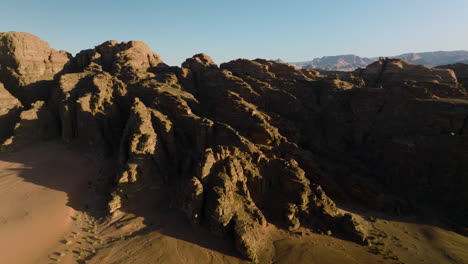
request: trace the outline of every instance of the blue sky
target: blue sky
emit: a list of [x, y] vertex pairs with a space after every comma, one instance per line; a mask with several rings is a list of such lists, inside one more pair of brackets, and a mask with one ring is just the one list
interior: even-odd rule
[[135, 0], [93, 0], [70, 1], [66, 0], [1, 0], [0, 31], [23, 31], [33, 33], [50, 43], [53, 48], [67, 50], [74, 54], [83, 49], [91, 48], [109, 39], [121, 40], [143, 40], [169, 64], [178, 65], [188, 57], [201, 52], [207, 53], [218, 63], [238, 58], [261, 58], [272, 59], [281, 58], [287, 61], [302, 61], [327, 55], [354, 54], [362, 56], [396, 55], [401, 53], [443, 50], [468, 50], [468, 0], [319, 0], [281, 0], [219, 1], [190, 0], [141, 1]]

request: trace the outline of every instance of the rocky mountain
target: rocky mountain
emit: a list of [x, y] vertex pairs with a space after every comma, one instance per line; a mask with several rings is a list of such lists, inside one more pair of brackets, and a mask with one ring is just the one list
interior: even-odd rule
[[449, 64], [453, 64], [459, 62], [466, 62], [468, 59], [468, 51], [465, 51], [441, 51], [431, 52], [415, 53], [411, 53], [394, 56], [394, 58], [399, 58], [415, 64], [425, 65], [432, 67]]
[[[114, 170], [106, 174], [110, 183], [103, 195], [107, 196], [107, 218], [122, 212], [138, 213], [137, 207], [149, 206], [144, 200], [161, 199], [184, 214], [194, 226], [202, 226], [214, 235], [228, 239], [244, 258], [254, 262], [269, 263], [275, 256], [274, 238], [268, 235], [268, 226], [275, 225], [289, 233], [305, 229], [338, 237], [363, 245], [373, 245], [368, 226], [344, 208], [372, 209], [394, 216], [430, 210], [452, 222], [454, 228], [467, 227], [468, 151], [468, 105], [464, 65], [437, 68], [415, 65], [400, 59], [382, 59], [348, 75], [322, 75], [311, 69], [297, 69], [291, 65], [261, 59], [253, 60], [238, 59], [218, 66], [206, 54], [198, 54], [186, 60], [181, 67], [169, 67], [145, 43], [137, 41], [124, 42], [108, 41], [73, 57], [66, 52], [53, 50], [41, 39], [26, 33], [8, 32], [0, 34], [0, 133], [1, 151], [13, 151], [31, 143], [55, 138], [87, 149], [112, 162]], [[355, 57], [356, 64], [363, 62]]]
[[[373, 58], [361, 57], [354, 55], [340, 55], [338, 56], [327, 56], [320, 58], [316, 58], [311, 61], [297, 62], [292, 62], [291, 64], [302, 68], [323, 70], [330, 71], [352, 71], [358, 68], [362, 68], [379, 59], [375, 57]], [[390, 56], [390, 58], [397, 58], [402, 59], [411, 63], [433, 67], [441, 65], [460, 63], [468, 63], [468, 51], [438, 51], [436, 52], [408, 53], [395, 56]]]
[[350, 71], [354, 70], [358, 68], [365, 67], [371, 63], [375, 61], [375, 59], [356, 56], [357, 55], [341, 55], [337, 56], [325, 56], [320, 58], [316, 58], [310, 61], [291, 63], [292, 64], [299, 67], [309, 69], [318, 69], [332, 71]]

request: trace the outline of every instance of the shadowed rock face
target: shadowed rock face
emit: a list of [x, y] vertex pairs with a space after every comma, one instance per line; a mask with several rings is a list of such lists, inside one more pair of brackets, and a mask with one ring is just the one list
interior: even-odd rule
[[2, 146], [2, 150], [9, 149], [43, 140], [51, 139], [57, 136], [58, 130], [57, 124], [48, 108], [43, 101], [37, 101], [31, 105], [31, 109], [22, 111], [16, 123], [11, 137], [4, 142]]
[[0, 128], [1, 126], [0, 135], [0, 141], [3, 142], [7, 137], [11, 136], [16, 121], [19, 117], [20, 112], [22, 108], [22, 106], [18, 99], [11, 95], [4, 87], [2, 83], [0, 83]]
[[357, 70], [359, 76], [363, 78], [368, 86], [373, 87], [384, 87], [388, 89], [401, 89], [405, 92], [413, 94], [413, 96], [421, 98], [444, 97], [467, 98], [466, 92], [458, 82], [457, 78], [453, 70], [446, 69], [430, 68], [426, 66], [412, 64], [400, 59], [382, 59], [371, 64], [366, 68], [362, 70]]
[[[261, 261], [272, 256], [274, 247], [266, 234], [266, 225], [271, 224], [293, 231], [302, 226], [318, 232], [327, 232], [360, 243], [366, 243], [366, 229], [348, 214], [343, 214], [337, 205], [357, 205], [398, 214], [427, 203], [446, 208], [445, 216], [463, 219], [467, 195], [466, 136], [468, 132], [468, 100], [453, 71], [416, 66], [400, 60], [381, 61], [351, 76], [323, 76], [312, 70], [296, 70], [293, 66], [259, 59], [253, 61], [241, 59], [223, 64], [219, 67], [204, 53], [185, 60], [181, 67], [167, 67], [145, 43], [135, 41], [120, 43], [108, 41], [93, 49], [80, 52], [64, 69], [58, 69], [51, 86], [51, 94], [46, 102], [38, 101], [25, 107], [0, 87], [0, 122], [5, 122], [0, 135], [5, 138], [4, 149], [15, 148], [14, 141], [23, 144], [60, 135], [64, 141], [80, 143], [108, 158], [114, 159], [116, 164], [115, 187], [109, 197], [108, 209], [111, 214], [119, 210], [131, 213], [140, 196], [153, 197], [162, 192], [167, 193], [167, 202], [184, 212], [192, 224], [204, 226], [215, 235], [231, 238], [239, 252], [252, 261]], [[19, 72], [17, 79], [28, 78], [26, 72]]]
[[458, 80], [463, 86], [466, 89], [468, 89], [468, 64], [461, 63], [457, 63], [455, 64], [446, 65], [435, 67], [437, 68], [444, 69], [448, 69], [453, 70]]

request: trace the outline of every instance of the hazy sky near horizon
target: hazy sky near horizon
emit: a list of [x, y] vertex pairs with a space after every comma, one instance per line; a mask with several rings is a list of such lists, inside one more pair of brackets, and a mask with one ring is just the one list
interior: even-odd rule
[[239, 0], [235, 1], [209, 0], [141, 0], [93, 0], [70, 1], [66, 0], [0, 0], [1, 13], [0, 20], [0, 31], [21, 31], [33, 33], [48, 42], [53, 48], [66, 50], [74, 54], [81, 50], [91, 48], [107, 40], [114, 39], [119, 41], [140, 40], [145, 42], [169, 64], [178, 65], [192, 55], [202, 52], [208, 54], [218, 63], [238, 58], [253, 58], [280, 59], [292, 62], [309, 60], [315, 57], [346, 54], [355, 54], [361, 56], [389, 56], [403, 53], [444, 50], [468, 50], [468, 0], [330, 0], [326, 1], [302, 0]]

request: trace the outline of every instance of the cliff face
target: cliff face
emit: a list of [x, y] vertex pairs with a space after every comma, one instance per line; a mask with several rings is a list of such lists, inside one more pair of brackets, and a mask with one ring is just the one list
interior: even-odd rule
[[[63, 56], [56, 60], [48, 60], [36, 67], [37, 57], [15, 55], [0, 49], [0, 56], [11, 56], [17, 65], [33, 65], [27, 72], [11, 66], [10, 60], [0, 60], [1, 68], [13, 73], [1, 75], [12, 94], [22, 100], [22, 104], [0, 86], [0, 105], [1, 139], [5, 139], [2, 150], [36, 141], [60, 136], [64, 141], [79, 143], [115, 161], [117, 169], [113, 179], [115, 187], [109, 197], [108, 212], [129, 211], [142, 194], [150, 198], [160, 192], [167, 193], [168, 202], [183, 212], [192, 224], [205, 226], [215, 235], [231, 238], [238, 251], [251, 261], [259, 261], [274, 250], [272, 243], [265, 234], [268, 224], [295, 231], [301, 226], [320, 232], [327, 232], [360, 243], [367, 243], [367, 232], [351, 215], [343, 213], [336, 204], [347, 205], [352, 204], [399, 214], [426, 203], [445, 209], [444, 215], [456, 219], [466, 219], [467, 160], [468, 104], [465, 91], [452, 70], [416, 66], [400, 60], [382, 60], [361, 71], [344, 77], [320, 75], [312, 70], [297, 70], [291, 65], [258, 59], [253, 61], [241, 59], [217, 66], [206, 54], [198, 54], [186, 60], [181, 67], [169, 67], [144, 43], [135, 41], [120, 43], [108, 41], [92, 49], [83, 51], [71, 59], [68, 54], [48, 50], [50, 57]], [[25, 53], [37, 46], [42, 48], [45, 44], [37, 38], [36, 42], [5, 42], [10, 50], [21, 50]], [[25, 84], [29, 89], [45, 80], [49, 82], [41, 92], [22, 93]], [[27, 33], [2, 33], [2, 39], [31, 38]]]

